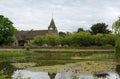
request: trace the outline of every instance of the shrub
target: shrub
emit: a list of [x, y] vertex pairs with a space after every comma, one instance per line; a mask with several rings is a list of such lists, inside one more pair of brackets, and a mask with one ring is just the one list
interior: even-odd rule
[[68, 35], [64, 36], [66, 37], [60, 37], [60, 42], [62, 46], [66, 46], [64, 45], [70, 46], [72, 42], [71, 43], [72, 39], [71, 41], [71, 34], [70, 36]]
[[26, 51], [30, 51], [30, 46], [27, 46], [25, 47]]
[[88, 32], [78, 32], [80, 33], [75, 33], [71, 35], [72, 41], [71, 40], [72, 44], [72, 45], [79, 46], [90, 46], [91, 45], [92, 37], [91, 38], [92, 35]]
[[31, 43], [39, 46], [42, 46], [44, 43], [45, 42], [44, 37], [39, 35], [40, 36], [36, 36], [32, 41], [31, 39]]
[[67, 44], [63, 46], [65, 47], [70, 47], [67, 45]]
[[54, 34], [47, 34], [45, 37], [45, 44], [49, 45], [50, 46], [55, 46], [60, 44], [59, 37], [58, 35]]

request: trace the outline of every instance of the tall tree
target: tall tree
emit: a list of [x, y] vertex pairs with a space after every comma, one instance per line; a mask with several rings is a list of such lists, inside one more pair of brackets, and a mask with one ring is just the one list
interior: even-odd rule
[[113, 31], [116, 35], [116, 43], [115, 47], [116, 51], [116, 57], [119, 58], [120, 58], [120, 17], [118, 20], [113, 23], [112, 27]]
[[120, 17], [118, 20], [113, 23], [112, 28], [113, 32], [117, 35], [120, 35]]
[[80, 32], [85, 30], [82, 28], [78, 28], [77, 32]]
[[93, 34], [101, 33], [104, 34], [111, 32], [106, 28], [109, 26], [104, 23], [98, 23], [93, 25], [92, 24], [91, 30]]
[[7, 18], [2, 15], [0, 15], [0, 45], [9, 45], [13, 43], [14, 41], [13, 36], [17, 31], [13, 25], [13, 23]]
[[66, 35], [66, 33], [64, 32], [59, 32], [59, 36], [65, 37]]

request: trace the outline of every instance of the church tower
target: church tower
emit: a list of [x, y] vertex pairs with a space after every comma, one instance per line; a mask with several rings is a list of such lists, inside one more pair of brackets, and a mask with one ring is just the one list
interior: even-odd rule
[[48, 28], [48, 33], [53, 33], [58, 34], [58, 31], [53, 18], [52, 17], [50, 24]]

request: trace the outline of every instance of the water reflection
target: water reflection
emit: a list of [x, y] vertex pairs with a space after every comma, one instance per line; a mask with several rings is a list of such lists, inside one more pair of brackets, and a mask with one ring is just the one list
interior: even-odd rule
[[105, 78], [110, 75], [107, 73], [95, 73], [94, 76], [98, 78]]
[[47, 72], [34, 72], [26, 70], [17, 70], [17, 72], [16, 70], [12, 76], [13, 79], [25, 79], [23, 78], [30, 79], [50, 79]]
[[48, 74], [50, 78], [51, 79], [55, 79], [56, 73], [49, 73], [48, 71]]
[[55, 73], [41, 72], [34, 72], [26, 70], [19, 70], [15, 71], [15, 72], [12, 77], [14, 78], [12, 79], [17, 79], [15, 78], [22, 79], [24, 78], [29, 79], [120, 79], [118, 74], [115, 72], [110, 72], [102, 73], [98, 74], [100, 73], [94, 74], [83, 74], [79, 73], [81, 74], [66, 73]]

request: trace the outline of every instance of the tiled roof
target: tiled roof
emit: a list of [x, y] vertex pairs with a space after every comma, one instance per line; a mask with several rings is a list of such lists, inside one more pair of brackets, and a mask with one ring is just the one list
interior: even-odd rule
[[21, 31], [17, 33], [19, 34], [16, 34], [17, 41], [18, 40], [28, 40], [32, 39], [36, 36], [41, 35], [46, 35], [48, 32], [48, 30], [33, 30], [29, 31]]

